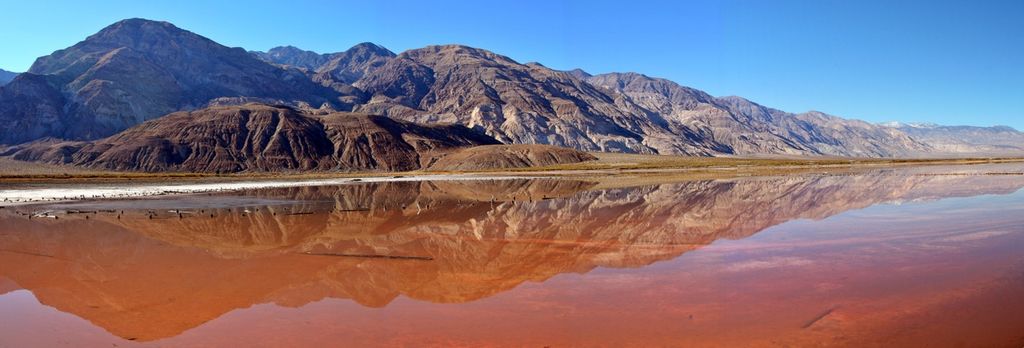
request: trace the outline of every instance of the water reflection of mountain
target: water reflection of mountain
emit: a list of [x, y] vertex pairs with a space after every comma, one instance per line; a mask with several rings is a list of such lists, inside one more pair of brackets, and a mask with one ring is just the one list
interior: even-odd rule
[[[113, 214], [98, 214], [88, 220], [72, 215], [58, 220], [28, 219], [10, 212], [0, 213], [0, 286], [3, 292], [19, 288], [31, 290], [42, 303], [84, 318], [123, 338], [150, 340], [174, 336], [232, 310], [262, 303], [298, 306], [325, 298], [351, 299], [366, 306], [383, 307], [400, 295], [441, 304], [471, 301], [506, 291], [526, 281], [542, 281], [562, 273], [584, 273], [596, 267], [637, 267], [672, 258], [721, 238], [743, 238], [774, 225], [798, 218], [818, 219], [883, 202], [936, 199], [945, 197], [1011, 193], [1024, 186], [1024, 179], [1007, 176], [918, 176], [880, 172], [865, 175], [780, 177], [691, 182], [631, 188], [593, 190], [595, 183], [566, 180], [394, 183], [268, 190], [249, 193], [251, 197], [295, 200], [297, 204], [253, 205], [238, 208], [206, 210], [179, 218], [162, 210], [154, 220], [137, 211], [128, 211], [120, 220]], [[365, 257], [383, 255], [402, 258]]]

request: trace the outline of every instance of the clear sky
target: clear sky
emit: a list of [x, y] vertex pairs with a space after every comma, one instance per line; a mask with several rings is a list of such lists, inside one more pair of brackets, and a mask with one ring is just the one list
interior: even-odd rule
[[592, 73], [633, 71], [666, 78], [719, 96], [738, 95], [772, 107], [795, 112], [814, 110], [876, 122], [893, 120], [980, 125], [1006, 124], [1024, 130], [1024, 1], [865, 1], [861, 0], [755, 1], [520, 1], [214, 1], [192, 0], [160, 1], [0, 1], [3, 17], [0, 21], [0, 68], [24, 72], [36, 57], [73, 44], [117, 20], [133, 17], [165, 20], [229, 46], [260, 50], [286, 44], [320, 52], [339, 51], [368, 40], [398, 52], [431, 44], [459, 43], [492, 50], [522, 62], [536, 61], [557, 69], [582, 68]]

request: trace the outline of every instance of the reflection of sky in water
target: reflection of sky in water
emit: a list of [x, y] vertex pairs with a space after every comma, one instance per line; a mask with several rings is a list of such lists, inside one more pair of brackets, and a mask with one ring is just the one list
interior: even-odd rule
[[[788, 230], [805, 232], [804, 238], [817, 238], [828, 239], [836, 237], [825, 233], [837, 234], [849, 237], [876, 235], [880, 238], [885, 238], [885, 234], [895, 228], [912, 228], [918, 234], [937, 234], [935, 229], [920, 230], [913, 223], [923, 223], [940, 219], [953, 221], [962, 220], [966, 226], [972, 226], [981, 221], [998, 218], [1007, 218], [1006, 214], [1024, 211], [1024, 191], [1016, 191], [1005, 195], [983, 195], [968, 197], [944, 197], [940, 199], [906, 202], [900, 204], [882, 203], [860, 209], [850, 210], [821, 221], [796, 220], [788, 222], [784, 227]], [[771, 232], [784, 226], [767, 229], [761, 233], [751, 237], [751, 241], [773, 237]], [[848, 228], [832, 228], [826, 229], [820, 227], [844, 225]], [[949, 226], [931, 226], [940, 230]], [[821, 231], [815, 232], [818, 227]]]

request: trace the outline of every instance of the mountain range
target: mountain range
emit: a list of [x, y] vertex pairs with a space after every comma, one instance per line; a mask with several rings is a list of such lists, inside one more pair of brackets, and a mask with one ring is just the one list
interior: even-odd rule
[[1007, 126], [980, 127], [972, 126], [947, 126], [925, 123], [911, 123], [889, 122], [882, 125], [897, 129], [915, 138], [927, 143], [939, 151], [950, 153], [961, 153], [965, 152], [998, 154], [1003, 153], [1024, 153], [1024, 133]]
[[9, 154], [16, 160], [75, 165], [90, 168], [124, 171], [228, 173], [248, 171], [406, 171], [421, 169], [446, 170], [485, 169], [540, 166], [579, 162], [596, 159], [591, 155], [576, 150], [540, 145], [502, 145], [493, 138], [460, 125], [420, 125], [380, 116], [343, 112], [314, 116], [288, 107], [252, 103], [239, 106], [217, 106], [194, 111], [177, 112], [131, 128], [111, 137], [94, 141], [66, 141], [49, 139], [13, 147]]
[[[77, 44], [37, 59], [30, 69], [0, 88], [0, 144], [57, 143], [64, 141], [137, 141], [135, 137], [118, 137], [118, 133], [160, 117], [181, 112], [254, 103], [289, 108], [305, 115], [351, 114], [380, 116], [422, 127], [453, 123], [505, 144], [545, 144], [587, 151], [713, 156], [722, 155], [794, 155], [872, 157], [907, 157], [950, 152], [1019, 152], [1013, 144], [972, 144], [952, 146], [902, 127], [891, 127], [815, 112], [791, 113], [763, 106], [740, 97], [717, 97], [667, 80], [636, 73], [590, 74], [582, 70], [560, 71], [535, 63], [522, 63], [487, 50], [459, 45], [432, 46], [395, 53], [374, 43], [362, 43], [342, 52], [321, 54], [287, 46], [256, 53], [228, 47], [168, 23], [139, 19], [128, 19], [112, 24]], [[192, 119], [179, 117], [183, 127]], [[120, 146], [143, 146], [139, 143]]]

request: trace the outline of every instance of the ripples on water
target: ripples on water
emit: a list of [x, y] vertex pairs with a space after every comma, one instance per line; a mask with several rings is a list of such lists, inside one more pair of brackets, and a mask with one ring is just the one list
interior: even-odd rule
[[[0, 346], [108, 345], [234, 346], [327, 345], [693, 346], [880, 345], [971, 346], [1022, 346], [1024, 338], [1024, 176], [1008, 174], [1023, 168], [1007, 166], [929, 167], [874, 171], [853, 175], [807, 175], [682, 182], [620, 188], [613, 182], [556, 179], [447, 182], [407, 182], [256, 190], [248, 192], [142, 200], [89, 202], [0, 209]], [[28, 218], [22, 213], [51, 209], [59, 218]]]

